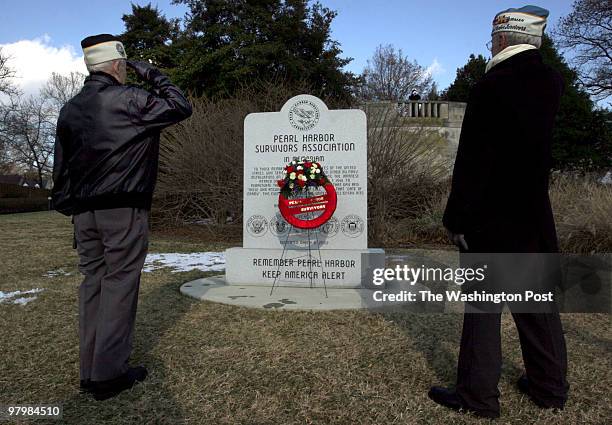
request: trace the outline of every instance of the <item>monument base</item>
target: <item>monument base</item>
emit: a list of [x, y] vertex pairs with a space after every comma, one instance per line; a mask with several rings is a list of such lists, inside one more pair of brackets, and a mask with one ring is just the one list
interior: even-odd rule
[[237, 247], [226, 250], [226, 282], [230, 285], [240, 285], [290, 287], [363, 288], [372, 287], [372, 269], [385, 267], [385, 250], [375, 248], [362, 250], [334, 249], [311, 250], [305, 249], [288, 249], [284, 251], [280, 249], [258, 249]]
[[322, 288], [296, 288], [282, 287], [274, 288], [273, 294], [270, 293], [271, 287], [247, 285], [249, 286], [227, 285], [224, 275], [194, 280], [183, 284], [180, 289], [181, 293], [199, 300], [250, 308], [254, 308], [297, 311], [302, 310], [310, 311], [366, 309], [368, 305], [363, 300], [371, 299], [374, 290], [361, 288], [330, 288], [326, 290]]

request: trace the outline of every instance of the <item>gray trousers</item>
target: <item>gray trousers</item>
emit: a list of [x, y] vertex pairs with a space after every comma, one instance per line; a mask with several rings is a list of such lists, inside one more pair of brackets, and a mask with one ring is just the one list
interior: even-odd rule
[[79, 292], [80, 375], [82, 380], [103, 381], [115, 378], [125, 373], [128, 369], [128, 360], [132, 350], [133, 334], [141, 272], [147, 252], [148, 244], [148, 210], [136, 208], [118, 208], [103, 210], [89, 211], [74, 216], [74, 224], [77, 249], [80, 258], [79, 269], [85, 277], [81, 284]]

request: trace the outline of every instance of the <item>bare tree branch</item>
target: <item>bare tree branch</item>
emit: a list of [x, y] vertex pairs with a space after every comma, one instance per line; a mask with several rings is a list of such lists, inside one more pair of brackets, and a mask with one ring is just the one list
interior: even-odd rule
[[53, 72], [51, 76], [41, 90], [41, 96], [51, 102], [58, 112], [65, 104], [81, 90], [86, 75], [78, 72], [72, 72], [68, 75], [63, 75]]
[[[35, 173], [42, 188], [44, 179], [49, 177], [52, 170], [55, 133], [57, 119], [61, 107], [81, 89], [85, 75], [77, 72], [72, 72], [66, 76], [54, 73], [42, 88], [37, 96], [24, 97], [19, 91], [10, 87], [5, 93], [9, 95], [7, 100], [0, 104], [0, 172], [8, 172], [7, 170]], [[15, 75], [11, 72], [0, 70], [0, 84], [2, 84], [2, 75]], [[0, 54], [0, 68], [6, 64]]]
[[379, 45], [376, 50], [371, 60], [368, 61], [362, 75], [363, 84], [356, 95], [364, 100], [379, 100], [402, 101], [407, 100], [413, 88], [424, 94], [430, 91], [432, 83], [432, 78], [428, 71], [415, 61], [410, 61], [403, 53], [401, 49], [396, 50], [392, 45]]
[[51, 172], [54, 141], [55, 125], [53, 120], [54, 112], [52, 107], [41, 97], [31, 96], [27, 98], [12, 99], [11, 105], [0, 105], [0, 115], [4, 118], [0, 125], [0, 145], [6, 149], [6, 154], [12, 163], [27, 171], [33, 170], [37, 173], [39, 186], [43, 187], [43, 181]]
[[4, 54], [0, 47], [0, 94], [10, 95], [14, 95], [18, 93], [18, 90], [14, 84], [13, 79], [15, 76], [15, 72], [9, 65], [10, 57]]
[[600, 100], [612, 95], [612, 0], [578, 0], [573, 3], [573, 11], [568, 15], [560, 19], [557, 27], [553, 34], [560, 48], [572, 51], [573, 55], [571, 62], [577, 69], [579, 73], [579, 81], [593, 97]]

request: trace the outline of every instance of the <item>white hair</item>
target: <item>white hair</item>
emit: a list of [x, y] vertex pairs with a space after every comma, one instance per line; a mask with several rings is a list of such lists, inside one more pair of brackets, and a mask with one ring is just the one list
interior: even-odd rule
[[86, 66], [89, 73], [95, 72], [99, 71], [108, 73], [112, 73], [113, 69], [112, 70], [112, 65], [114, 61], [125, 61], [125, 59], [114, 59], [107, 61], [92, 65], [87, 64]]
[[542, 37], [536, 36], [515, 32], [502, 32], [495, 34], [504, 34], [508, 46], [516, 45], [521, 44], [527, 44], [535, 46], [536, 48], [540, 48], [542, 43]]

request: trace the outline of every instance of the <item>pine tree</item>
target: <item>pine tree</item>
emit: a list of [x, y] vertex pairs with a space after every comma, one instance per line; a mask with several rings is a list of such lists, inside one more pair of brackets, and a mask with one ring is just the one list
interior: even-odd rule
[[430, 89], [426, 96], [426, 99], [430, 101], [436, 101], [441, 99], [441, 95], [438, 91], [438, 86], [435, 80], [432, 84]]
[[351, 91], [358, 81], [357, 77], [341, 69], [353, 59], [340, 57], [342, 52], [338, 42], [331, 39], [331, 23], [336, 16], [335, 12], [316, 3], [309, 5], [308, 0], [263, 0], [255, 2], [246, 0], [175, 0], [179, 4], [185, 4], [189, 10], [183, 23], [184, 29], [172, 47], [176, 61], [175, 77], [178, 85], [195, 93], [216, 96], [230, 95], [246, 83], [282, 79], [285, 83], [311, 87], [313, 94], [349, 102], [351, 97]]
[[586, 91], [579, 86], [578, 75], [576, 71], [570, 67], [558, 51], [550, 37], [544, 35], [542, 45], [540, 49], [544, 62], [559, 72], [564, 80], [564, 92], [561, 98], [553, 135], [553, 148], [554, 168], [559, 169], [574, 169], [589, 170], [610, 167], [612, 159], [612, 134], [607, 126], [604, 112], [596, 109], [594, 104]]
[[462, 68], [458, 68], [455, 80], [441, 95], [444, 100], [460, 102], [467, 102], [471, 90], [478, 81], [484, 76], [487, 60], [481, 55], [476, 56], [471, 54], [467, 63]]
[[120, 36], [125, 46], [128, 58], [140, 61], [149, 61], [163, 70], [173, 69], [176, 65], [173, 55], [172, 44], [176, 39], [179, 33], [179, 20], [168, 20], [157, 7], [152, 7], [150, 3], [145, 6], [132, 5], [132, 13], [123, 15], [122, 19], [125, 26], [125, 32]]

